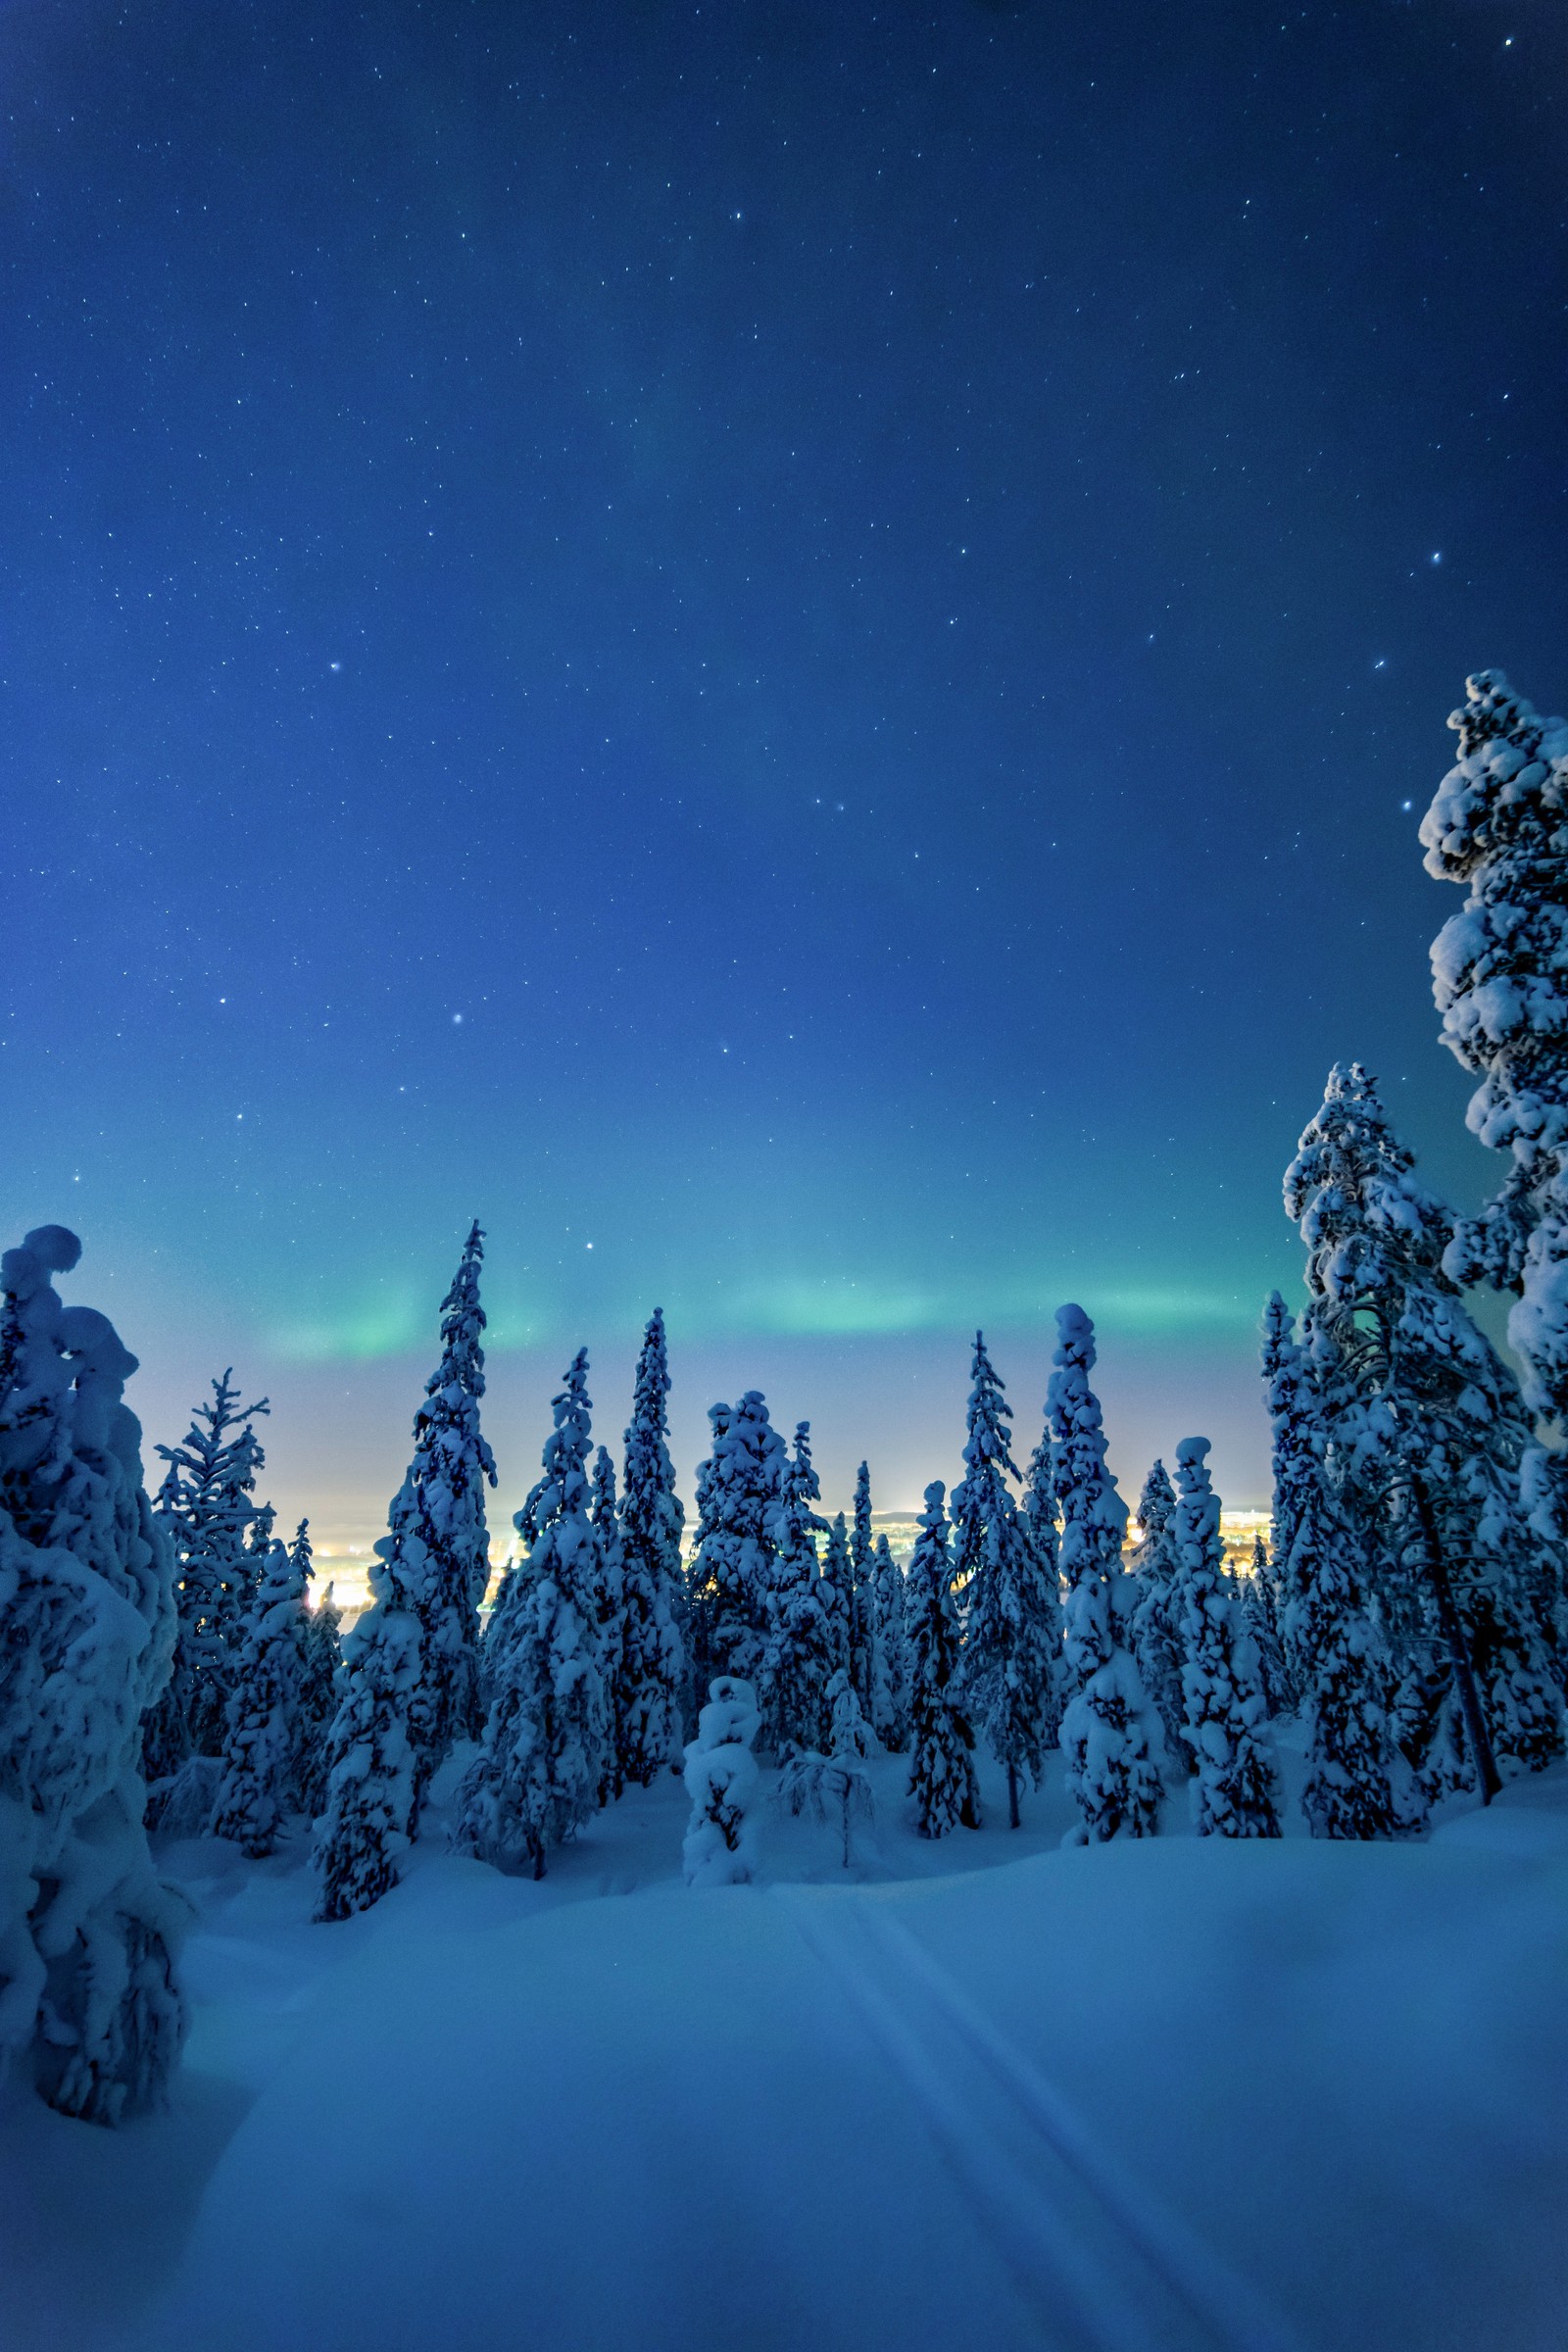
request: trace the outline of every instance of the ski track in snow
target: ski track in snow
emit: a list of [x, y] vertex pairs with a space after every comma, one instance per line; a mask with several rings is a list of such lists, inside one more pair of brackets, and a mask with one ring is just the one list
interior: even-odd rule
[[1109, 2158], [1032, 2061], [993, 2025], [884, 1904], [858, 1894], [776, 1885], [771, 1890], [814, 1954], [841, 1981], [869, 2031], [914, 2099], [967, 2196], [973, 2217], [1008, 2270], [1053, 2352], [1303, 2352], [1297, 2335]]

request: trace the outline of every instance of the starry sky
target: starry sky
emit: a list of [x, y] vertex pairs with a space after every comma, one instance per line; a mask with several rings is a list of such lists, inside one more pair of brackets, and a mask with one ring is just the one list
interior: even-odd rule
[[713, 1397], [760, 1385], [785, 1423], [809, 1415], [831, 1505], [865, 1452], [887, 1508], [956, 1468], [975, 1323], [981, 1321], [1032, 1446], [1061, 1298], [1097, 1317], [1113, 1460], [1133, 1493], [1152, 1453], [1205, 1429], [1228, 1499], [1264, 1499], [1268, 1450], [1254, 1365], [1262, 1297], [1300, 1279], [1278, 1181], [1335, 1056], [1378, 1070], [1430, 1183], [1469, 1204], [1500, 1172], [1462, 1129], [1467, 1081], [1437, 1044], [1426, 949], [1458, 898], [1423, 876], [1416, 835], [1467, 669], [1495, 662], [1544, 708], [1568, 697], [1564, 517], [1568, 17], [1541, 0], [1282, 6], [1152, 0], [166, 0], [151, 9], [12, 0], [0, 7], [0, 473], [5, 942], [0, 957], [0, 1201], [7, 1236], [60, 1218], [86, 1243], [71, 1294], [109, 1309], [144, 1365], [131, 1393], [151, 1439], [172, 1439], [214, 1370], [272, 1396], [266, 1491], [348, 1548], [368, 1539], [400, 1475], [442, 1295], [470, 1216], [488, 1227], [492, 1436], [510, 1508], [532, 1478], [561, 1366], [586, 1341], [603, 1435], [619, 1438], [642, 1319], [665, 1307], [686, 1491]]

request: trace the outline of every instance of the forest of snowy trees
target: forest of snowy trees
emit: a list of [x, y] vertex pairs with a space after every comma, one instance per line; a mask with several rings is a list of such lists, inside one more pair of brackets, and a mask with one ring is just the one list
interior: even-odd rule
[[[1479, 1081], [1468, 1123], [1509, 1165], [1493, 1203], [1461, 1219], [1419, 1185], [1373, 1079], [1355, 1060], [1335, 1067], [1283, 1182], [1304, 1251], [1304, 1307], [1271, 1298], [1262, 1314], [1262, 1394], [1274, 1440], [1272, 1534], [1244, 1576], [1227, 1567], [1203, 1437], [1184, 1437], [1148, 1473], [1132, 1522], [1107, 1464], [1091, 1316], [1062, 1305], [1049, 1389], [1022, 1437], [984, 1335], [974, 1336], [960, 1483], [930, 1486], [906, 1569], [875, 1531], [870, 1469], [861, 1464], [850, 1514], [825, 1515], [807, 1424], [786, 1438], [756, 1390], [712, 1406], [690, 1541], [667, 1441], [668, 1357], [662, 1314], [647, 1323], [619, 1460], [596, 1438], [586, 1350], [565, 1368], [512, 1565], [493, 1593], [486, 1498], [498, 1473], [483, 1431], [483, 1233], [473, 1226], [440, 1313], [439, 1356], [414, 1419], [412, 1452], [370, 1572], [371, 1601], [342, 1641], [330, 1590], [318, 1594], [308, 1525], [285, 1542], [259, 1494], [266, 1400], [244, 1401], [225, 1370], [148, 1495], [137, 1423], [121, 1398], [135, 1364], [105, 1316], [57, 1296], [81, 1248], [62, 1227], [30, 1231], [0, 1268], [0, 2040], [59, 2110], [108, 2123], [159, 2101], [185, 2031], [175, 1957], [186, 1910], [157, 1870], [151, 1837], [210, 1834], [263, 1858], [291, 1825], [311, 1823], [318, 1921], [344, 1920], [392, 1889], [445, 1762], [459, 1775], [450, 1832], [463, 1852], [535, 1877], [597, 1811], [675, 1771], [692, 1798], [684, 1868], [697, 1886], [747, 1880], [759, 1867], [761, 1766], [777, 1767], [778, 1801], [826, 1823], [849, 1863], [876, 1750], [906, 1757], [910, 1819], [932, 1840], [979, 1825], [979, 1754], [996, 1759], [1014, 1826], [1058, 1752], [1084, 1844], [1155, 1835], [1179, 1803], [1199, 1836], [1278, 1838], [1283, 1809], [1275, 1727], [1292, 1719], [1305, 1741], [1304, 1827], [1317, 1838], [1419, 1838], [1436, 1803], [1540, 1768], [1563, 1751], [1568, 1662], [1568, 735], [1484, 672], [1453, 718], [1461, 754], [1421, 826], [1429, 872], [1468, 890], [1432, 952], [1444, 1039]], [[1509, 1291], [1519, 1381], [1465, 1309], [1467, 1284]]]

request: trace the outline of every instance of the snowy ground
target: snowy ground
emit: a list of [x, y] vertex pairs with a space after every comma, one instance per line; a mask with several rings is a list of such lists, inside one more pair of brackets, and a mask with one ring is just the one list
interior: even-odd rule
[[997, 1790], [986, 1830], [926, 1846], [901, 1821], [901, 1763], [886, 1762], [862, 1868], [847, 1882], [826, 1832], [768, 1818], [764, 1886], [691, 1895], [677, 1882], [685, 1800], [673, 1779], [603, 1815], [537, 1887], [421, 1844], [401, 1889], [359, 1921], [315, 1928], [299, 1849], [255, 1867], [214, 1841], [168, 1852], [205, 1915], [185, 1960], [196, 2020], [172, 2114], [112, 2134], [60, 2119], [15, 2088], [0, 2099], [0, 2343], [10, 2352], [883, 2352], [883, 2348], [1305, 2346], [1316, 2352], [1557, 2352], [1568, 2289], [1568, 1773], [1515, 1785], [1490, 1813], [1452, 1816], [1426, 1846], [1230, 1845], [1179, 1836], [1087, 1852], [1058, 1850], [1069, 1808], [1055, 1782], [1010, 1835]]

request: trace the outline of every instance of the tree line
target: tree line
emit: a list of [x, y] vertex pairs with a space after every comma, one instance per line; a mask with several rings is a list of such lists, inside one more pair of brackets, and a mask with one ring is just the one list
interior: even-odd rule
[[[787, 1443], [756, 1391], [713, 1408], [689, 1560], [667, 1440], [668, 1362], [662, 1315], [646, 1328], [619, 1469], [593, 1435], [585, 1351], [565, 1371], [537, 1481], [515, 1522], [523, 1549], [486, 1610], [493, 1458], [481, 1430], [483, 1234], [473, 1227], [441, 1312], [441, 1356], [415, 1419], [413, 1455], [371, 1568], [371, 1603], [340, 1644], [331, 1597], [312, 1608], [309, 1527], [284, 1544], [256, 1494], [265, 1400], [246, 1406], [224, 1373], [149, 1497], [123, 1383], [136, 1366], [105, 1316], [58, 1298], [81, 1246], [64, 1227], [35, 1228], [0, 1266], [0, 2046], [21, 2050], [44, 2098], [101, 2123], [157, 2102], [186, 2023], [173, 1959], [188, 1908], [155, 1871], [147, 1831], [213, 1830], [263, 1856], [291, 1817], [311, 1819], [320, 1920], [349, 1917], [391, 1887], [443, 1762], [467, 1743], [451, 1815], [462, 1849], [533, 1874], [597, 1809], [686, 1758], [689, 1878], [745, 1877], [754, 1866], [754, 1741], [778, 1758], [791, 1802], [840, 1806], [846, 1835], [872, 1743], [905, 1755], [915, 1828], [936, 1838], [979, 1823], [978, 1749], [1002, 1767], [1010, 1822], [1058, 1751], [1084, 1843], [1157, 1832], [1165, 1793], [1184, 1786], [1200, 1835], [1277, 1838], [1282, 1808], [1271, 1723], [1298, 1711], [1306, 1735], [1305, 1824], [1319, 1838], [1419, 1836], [1435, 1801], [1544, 1764], [1563, 1751], [1568, 1518], [1561, 1432], [1568, 1389], [1568, 735], [1485, 671], [1454, 717], [1461, 753], [1421, 826], [1429, 870], [1468, 890], [1432, 956], [1446, 1041], [1479, 1079], [1469, 1125], [1510, 1162], [1496, 1199], [1466, 1220], [1422, 1189], [1366, 1070], [1339, 1065], [1285, 1178], [1285, 1202], [1306, 1248], [1304, 1309], [1268, 1302], [1262, 1363], [1275, 1464], [1271, 1544], [1242, 1580], [1227, 1573], [1204, 1439], [1186, 1438], [1144, 1483], [1131, 1550], [1094, 1387], [1095, 1332], [1081, 1306], [1063, 1306], [1038, 1444], [1019, 1469], [1004, 1384], [976, 1335], [960, 1482], [929, 1488], [906, 1573], [875, 1534], [864, 1464], [851, 1513], [824, 1518], [807, 1424]], [[1464, 1308], [1463, 1287], [1482, 1280], [1510, 1293], [1521, 1385]]]

